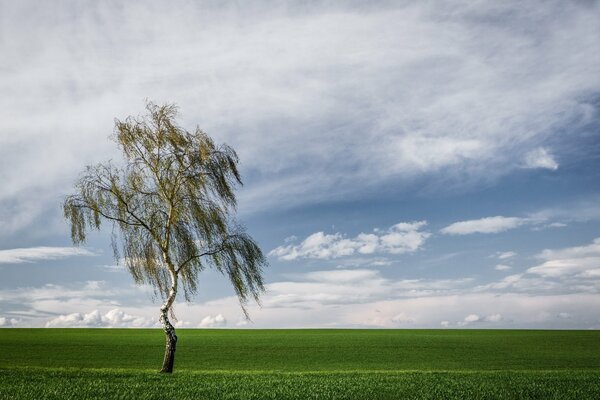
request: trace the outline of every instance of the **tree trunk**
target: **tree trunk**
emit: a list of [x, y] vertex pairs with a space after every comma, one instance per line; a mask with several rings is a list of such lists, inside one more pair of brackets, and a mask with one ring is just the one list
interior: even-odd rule
[[175, 354], [176, 349], [177, 337], [175, 333], [175, 329], [170, 322], [168, 318], [168, 309], [163, 307], [161, 310], [161, 315], [160, 320], [163, 325], [164, 330], [166, 338], [166, 344], [164, 358], [162, 367], [160, 372], [165, 373], [172, 373], [174, 364]]
[[177, 294], [177, 287], [178, 285], [177, 274], [171, 264], [167, 255], [164, 255], [165, 261], [169, 267], [168, 269], [171, 277], [171, 287], [168, 295], [161, 309], [160, 322], [162, 323], [166, 338], [166, 344], [163, 365], [160, 372], [165, 373], [172, 373], [174, 364], [175, 353], [176, 349], [177, 337], [175, 333], [175, 329], [169, 320], [168, 316]]

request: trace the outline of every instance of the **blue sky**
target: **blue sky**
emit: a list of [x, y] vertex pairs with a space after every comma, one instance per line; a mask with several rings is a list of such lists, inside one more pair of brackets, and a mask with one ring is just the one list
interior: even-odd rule
[[238, 191], [240, 219], [270, 257], [262, 306], [250, 305], [251, 322], [245, 320], [226, 279], [212, 271], [202, 273], [198, 296], [191, 304], [180, 300], [175, 307], [179, 327], [575, 328], [600, 329], [600, 34], [598, 2], [311, 2], [170, 2], [34, 3], [0, 1], [0, 183], [0, 326], [156, 326], [159, 305], [150, 288], [135, 286], [127, 272], [112, 259], [108, 232], [94, 233], [84, 248], [73, 248], [59, 207], [83, 166], [120, 157], [107, 137], [113, 132], [114, 119], [142, 113], [145, 99], [179, 104], [181, 125], [191, 130], [197, 126], [238, 150], [245, 186]]

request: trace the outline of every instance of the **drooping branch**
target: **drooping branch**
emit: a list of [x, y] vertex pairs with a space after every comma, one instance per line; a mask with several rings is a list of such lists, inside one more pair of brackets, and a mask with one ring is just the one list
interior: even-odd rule
[[78, 195], [67, 197], [64, 206], [65, 217], [70, 221], [73, 241], [78, 244], [84, 241], [88, 228], [99, 229], [101, 220], [113, 222], [113, 247], [116, 258], [124, 260], [136, 282], [152, 284], [164, 298], [168, 298], [172, 271], [181, 281], [184, 294], [187, 300], [197, 291], [198, 274], [205, 268], [214, 268], [229, 277], [243, 305], [250, 296], [256, 298], [263, 289], [261, 269], [267, 263], [257, 244], [231, 219], [236, 207], [235, 188], [242, 183], [237, 166], [238, 158], [234, 150], [226, 145], [217, 146], [209, 136], [199, 129], [190, 133], [177, 126], [174, 121], [178, 111], [174, 105], [159, 106], [149, 103], [146, 116], [116, 121], [114, 138], [125, 156], [122, 168], [115, 168], [110, 163], [89, 167], [76, 185]]

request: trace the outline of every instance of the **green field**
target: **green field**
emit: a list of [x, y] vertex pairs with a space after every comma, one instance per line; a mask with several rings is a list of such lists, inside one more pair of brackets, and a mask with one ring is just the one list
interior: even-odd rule
[[456, 330], [178, 330], [179, 340], [174, 375], [158, 375], [165, 339], [160, 330], [46, 329], [2, 329], [0, 333], [0, 398], [33, 399], [137, 398], [142, 399], [174, 398], [179, 399], [213, 398], [220, 399], [357, 399], [523, 398], [548, 399], [600, 399], [600, 331]]

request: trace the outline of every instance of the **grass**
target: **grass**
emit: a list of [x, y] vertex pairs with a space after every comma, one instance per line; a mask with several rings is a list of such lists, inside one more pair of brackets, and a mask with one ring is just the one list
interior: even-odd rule
[[164, 337], [160, 330], [28, 329], [0, 329], [0, 398], [39, 399], [132, 398], [146, 399], [172, 398], [259, 399], [389, 399], [486, 398], [575, 399], [600, 398], [600, 331], [456, 330], [180, 330], [174, 375], [166, 376], [156, 373], [162, 360]]

